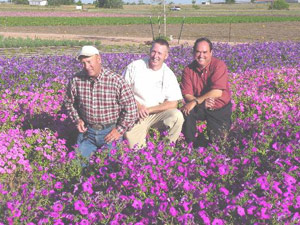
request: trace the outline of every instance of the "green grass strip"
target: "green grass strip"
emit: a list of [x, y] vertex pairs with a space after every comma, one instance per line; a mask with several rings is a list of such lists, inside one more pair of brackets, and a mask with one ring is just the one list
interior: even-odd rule
[[22, 38], [4, 37], [0, 35], [0, 48], [5, 48], [26, 47], [38, 47], [59, 46], [66, 46], [71, 47], [75, 46], [92, 45], [100, 45], [100, 41], [89, 41], [69, 40], [46, 40], [37, 38], [33, 39], [27, 38]]
[[[117, 25], [140, 24], [149, 24], [150, 22], [149, 17], [114, 17], [110, 18], [106, 17], [46, 17], [0, 17], [0, 26], [10, 26], [8, 27], [17, 26], [59, 26], [57, 25], [65, 26], [88, 25]], [[220, 23], [249, 23], [272, 22], [281, 22], [300, 21], [300, 17], [292, 16], [283, 17], [269, 16], [219, 16], [215, 17], [186, 17], [184, 22], [187, 24], [197, 24]], [[167, 17], [167, 24], [178, 24], [182, 23], [183, 17]], [[152, 19], [152, 23], [158, 23], [157, 19]]]

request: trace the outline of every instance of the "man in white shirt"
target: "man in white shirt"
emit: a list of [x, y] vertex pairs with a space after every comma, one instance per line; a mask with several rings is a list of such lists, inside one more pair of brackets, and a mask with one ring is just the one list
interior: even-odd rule
[[168, 130], [167, 139], [171, 142], [176, 142], [180, 134], [184, 120], [182, 113], [177, 109], [178, 101], [182, 99], [181, 91], [176, 77], [172, 71], [164, 62], [168, 56], [169, 45], [167, 41], [163, 39], [156, 39], [152, 44], [149, 56], [143, 59], [137, 60], [128, 65], [123, 74], [126, 80], [132, 88], [138, 108], [139, 121], [135, 124], [133, 128], [125, 133], [125, 137], [129, 143], [129, 147], [133, 148], [134, 146], [143, 147], [146, 143], [145, 139], [148, 132], [151, 127], [160, 129], [164, 128]]

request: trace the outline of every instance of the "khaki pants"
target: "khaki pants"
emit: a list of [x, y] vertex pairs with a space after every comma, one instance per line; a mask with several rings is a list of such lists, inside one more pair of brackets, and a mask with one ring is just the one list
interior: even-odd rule
[[146, 136], [150, 128], [169, 129], [168, 132], [167, 139], [171, 142], [176, 142], [180, 134], [184, 120], [182, 113], [177, 109], [171, 109], [158, 113], [149, 115], [148, 117], [136, 123], [132, 129], [125, 133], [125, 137], [129, 143], [129, 147], [132, 148], [137, 145], [141, 147], [146, 145]]

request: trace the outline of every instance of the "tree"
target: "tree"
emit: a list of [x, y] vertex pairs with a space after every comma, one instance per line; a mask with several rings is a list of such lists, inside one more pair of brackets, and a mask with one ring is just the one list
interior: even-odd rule
[[75, 3], [74, 0], [48, 0], [48, 5], [52, 6], [65, 5], [71, 5]]
[[12, 0], [13, 3], [17, 4], [21, 4], [28, 5], [29, 4], [28, 0]]
[[97, 2], [96, 7], [103, 8], [123, 8], [123, 4], [124, 4], [122, 0], [97, 0]]
[[289, 4], [284, 0], [275, 0], [269, 7], [269, 9], [274, 9], [278, 10], [287, 9], [288, 11], [289, 7]]
[[197, 5], [196, 4], [196, 0], [192, 0], [192, 6], [194, 9], [198, 9], [201, 8]]
[[235, 2], [235, 0], [225, 0], [225, 3], [228, 4], [234, 4]]

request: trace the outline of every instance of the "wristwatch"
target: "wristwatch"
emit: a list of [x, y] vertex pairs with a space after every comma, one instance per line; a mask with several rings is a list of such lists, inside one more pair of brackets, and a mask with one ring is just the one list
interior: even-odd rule
[[195, 98], [191, 101], [195, 101], [197, 106], [199, 103], [197, 99]]

